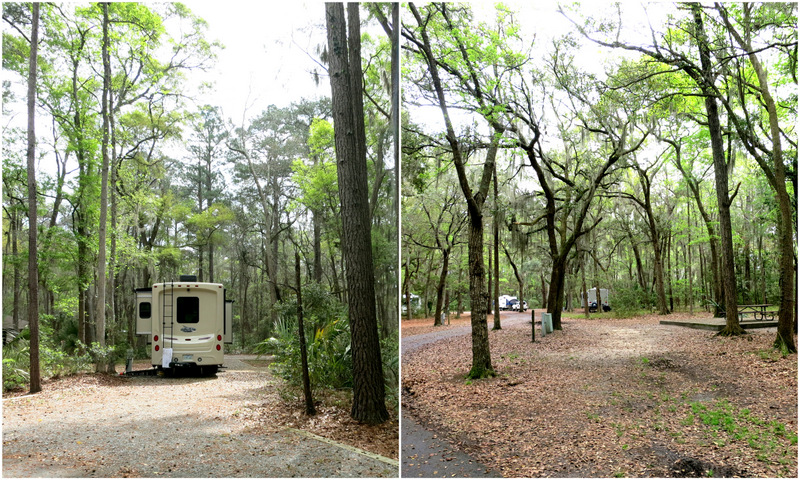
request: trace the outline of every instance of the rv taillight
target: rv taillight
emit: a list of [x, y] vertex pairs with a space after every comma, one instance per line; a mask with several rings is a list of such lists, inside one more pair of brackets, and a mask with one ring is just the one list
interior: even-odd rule
[[217, 335], [217, 339], [218, 341], [222, 341], [222, 337], [221, 335]]
[[160, 346], [159, 345], [155, 345], [154, 349], [155, 349], [156, 352], [160, 350]]
[[155, 335], [154, 338], [154, 342], [157, 342], [159, 338], [158, 335]]
[[218, 344], [216, 347], [217, 351], [220, 351], [221, 350], [221, 346]]

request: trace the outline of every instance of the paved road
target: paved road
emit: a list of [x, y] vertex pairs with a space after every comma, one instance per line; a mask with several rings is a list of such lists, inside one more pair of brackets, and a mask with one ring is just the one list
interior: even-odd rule
[[[401, 420], [401, 477], [407, 478], [464, 477], [476, 478], [483, 477], [501, 477], [501, 474], [472, 459], [469, 455], [458, 450], [444, 438], [435, 432], [426, 428], [410, 413], [404, 408]], [[417, 335], [402, 338], [401, 358], [406, 358], [416, 350], [425, 345], [458, 336], [470, 335], [471, 326], [459, 327]], [[530, 322], [530, 312], [514, 313], [502, 313], [502, 325], [507, 326]]]

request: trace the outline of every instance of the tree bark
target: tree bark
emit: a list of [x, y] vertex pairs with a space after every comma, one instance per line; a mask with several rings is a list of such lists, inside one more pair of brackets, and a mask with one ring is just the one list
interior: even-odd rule
[[434, 326], [442, 326], [442, 314], [444, 302], [444, 295], [449, 266], [449, 261], [450, 253], [449, 248], [442, 250], [442, 265], [438, 284], [436, 288], [437, 298], [435, 311], [434, 314]]
[[[584, 315], [586, 319], [590, 318], [589, 304], [585, 272], [584, 258], [584, 254], [580, 252], [581, 266], [580, 264], [581, 276], [581, 297], [583, 301]], [[599, 295], [599, 290], [597, 290], [597, 295]]]
[[692, 250], [691, 246], [692, 240], [692, 228], [693, 224], [691, 214], [690, 206], [687, 194], [687, 226], [688, 238], [686, 248], [688, 255], [688, 260], [687, 264], [688, 272], [688, 283], [689, 289], [687, 302], [689, 306], [690, 313], [693, 317], [694, 309], [694, 299], [692, 265]]
[[544, 273], [540, 273], [541, 290], [542, 298], [542, 308], [546, 310], [548, 307], [547, 298], [548, 300], [548, 287], [545, 281]]
[[314, 255], [313, 278], [315, 282], [320, 283], [322, 282], [322, 263], [321, 240], [321, 227], [320, 225], [322, 218], [321, 214], [317, 210], [312, 210], [313, 234], [313, 247]]
[[10, 212], [10, 232], [9, 232], [11, 251], [13, 262], [13, 309], [12, 326], [16, 332], [20, 332], [21, 294], [22, 265], [19, 257], [18, 246], [19, 240], [18, 236], [21, 229], [21, 220], [20, 222], [21, 213], [18, 209], [12, 208]]
[[494, 131], [492, 142], [485, 161], [478, 190], [473, 193], [468, 181], [462, 150], [451, 121], [436, 59], [433, 54], [425, 23], [415, 5], [408, 5], [420, 28], [421, 41], [419, 45], [426, 60], [438, 103], [446, 128], [446, 138], [451, 151], [458, 178], [459, 184], [467, 204], [469, 222], [468, 245], [473, 362], [468, 378], [481, 378], [495, 375], [492, 365], [488, 340], [487, 313], [486, 307], [488, 300], [484, 282], [485, 276], [483, 254], [483, 208], [490, 183], [499, 141], [498, 132]]
[[[750, 43], [749, 38], [743, 38], [730, 23], [724, 9], [718, 5], [728, 30], [746, 52], [757, 75], [761, 97], [768, 115], [772, 148], [772, 158], [773, 162], [771, 173], [766, 162], [759, 162], [767, 175], [775, 180], [771, 182], [779, 204], [778, 239], [780, 253], [779, 274], [780, 296], [778, 332], [774, 343], [776, 347], [785, 347], [788, 351], [793, 353], [797, 351], [793, 333], [795, 293], [793, 222], [791, 201], [786, 188], [786, 171], [784, 163], [781, 138], [781, 132], [776, 105], [770, 91], [766, 72]], [[750, 23], [750, 6], [744, 5], [745, 22]]]
[[681, 144], [676, 141], [665, 139], [661, 139], [673, 146], [675, 153], [675, 164], [683, 176], [692, 193], [709, 236], [709, 244], [711, 252], [712, 286], [714, 299], [715, 317], [721, 317], [723, 309], [721, 308], [724, 303], [719, 271], [719, 249], [716, 231], [714, 227], [714, 223], [705, 207], [698, 184], [691, 172], [686, 170], [681, 160]]
[[468, 256], [470, 291], [472, 347], [473, 364], [467, 378], [482, 378], [488, 376], [494, 376], [494, 371], [492, 366], [488, 341], [487, 310], [488, 295], [484, 283], [485, 274], [483, 256], [483, 215], [471, 216], [469, 224], [468, 243]]
[[488, 260], [487, 283], [486, 306], [487, 316], [489, 314], [493, 314], [493, 304], [492, 300], [493, 284], [493, 254], [491, 244], [489, 244], [488, 253], [489, 253]]
[[[108, 3], [102, 3], [103, 19], [103, 32], [102, 55], [104, 70], [101, 112], [103, 125], [102, 142], [101, 190], [100, 199], [100, 212], [98, 230], [98, 249], [95, 314], [96, 328], [96, 337], [101, 348], [106, 346], [105, 336], [106, 330], [106, 247], [107, 225], [108, 194], [109, 160], [108, 148], [109, 144], [109, 116], [108, 99], [110, 88], [109, 29]], [[99, 361], [96, 365], [97, 372], [107, 371], [107, 365]]]
[[37, 190], [35, 167], [36, 153], [35, 115], [36, 97], [37, 65], [40, 7], [38, 3], [32, 3], [32, 17], [31, 38], [27, 92], [27, 164], [28, 198], [29, 235], [28, 272], [28, 320], [30, 332], [29, 350], [30, 368], [30, 394], [41, 392], [41, 382], [39, 348], [39, 296], [37, 235], [38, 237]]
[[298, 330], [298, 334], [300, 346], [302, 378], [305, 406], [304, 414], [308, 415], [315, 415], [316, 412], [311, 389], [308, 363], [307, 348], [305, 336], [302, 296], [300, 259], [299, 251], [295, 250], [295, 274], [297, 302]]
[[735, 268], [734, 264], [730, 209], [731, 201], [728, 190], [728, 166], [725, 159], [721, 123], [716, 97], [711, 87], [714, 83], [709, 45], [703, 23], [700, 4], [692, 3], [691, 7], [694, 17], [697, 43], [700, 53], [703, 80], [700, 85], [703, 95], [708, 121], [708, 129], [711, 140], [712, 155], [715, 174], [715, 186], [717, 197], [719, 213], [719, 231], [721, 247], [721, 278], [722, 288], [725, 299], [726, 325], [720, 334], [724, 336], [739, 335], [745, 333], [739, 323], [735, 284]]
[[355, 3], [347, 4], [348, 20], [345, 20], [343, 3], [326, 3], [326, 18], [333, 111], [339, 194], [341, 205], [343, 236], [342, 249], [347, 267], [346, 271], [353, 365], [353, 401], [351, 416], [358, 421], [373, 424], [382, 423], [389, 418], [385, 403], [385, 392], [377, 325], [368, 196], [366, 150], [362, 88], [359, 5]]
[[[492, 226], [493, 232], [494, 260], [494, 273], [495, 285], [493, 294], [494, 312], [494, 321], [493, 330], [501, 330], [501, 318], [499, 300], [500, 295], [499, 291], [499, 252], [498, 205], [498, 190], [497, 167], [495, 162], [493, 169], [494, 205], [494, 209]], [[517, 299], [520, 303], [520, 312], [522, 299], [521, 297]]]

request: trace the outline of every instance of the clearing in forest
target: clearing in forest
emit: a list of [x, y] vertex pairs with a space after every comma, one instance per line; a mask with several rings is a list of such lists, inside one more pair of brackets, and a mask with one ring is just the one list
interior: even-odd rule
[[[530, 342], [530, 322], [507, 321], [502, 331], [490, 331], [490, 342], [496, 377], [475, 381], [464, 380], [470, 366], [470, 338], [467, 334], [420, 346], [413, 354], [403, 355], [403, 407], [476, 459], [507, 477], [591, 477], [746, 476], [797, 477], [797, 354], [783, 356], [770, 348], [775, 334], [773, 329], [730, 338], [719, 337], [710, 332], [657, 324], [660, 316], [650, 315], [629, 319], [564, 319], [564, 330]], [[413, 341], [413, 336], [434, 330], [414, 321], [404, 323], [404, 343]], [[468, 316], [443, 329], [457, 328], [457, 323], [469, 323]]]

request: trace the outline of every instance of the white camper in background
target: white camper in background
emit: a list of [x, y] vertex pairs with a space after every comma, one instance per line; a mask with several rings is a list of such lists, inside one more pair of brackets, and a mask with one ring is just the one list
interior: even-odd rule
[[513, 304], [512, 302], [516, 300], [516, 297], [509, 295], [502, 295], [498, 298], [499, 306], [499, 310], [511, 310]]
[[157, 283], [148, 288], [136, 288], [136, 334], [147, 336], [151, 357], [151, 363], [155, 369], [171, 373], [179, 369], [199, 369], [201, 374], [214, 375], [224, 363], [224, 345], [232, 342], [232, 301], [226, 300], [223, 284], [196, 282], [196, 276], [181, 276], [178, 282]]
[[597, 288], [588, 289], [585, 297], [582, 294], [581, 299], [581, 308], [585, 308], [584, 298], [588, 297], [589, 307], [590, 305], [590, 311], [595, 311], [600, 306], [602, 307], [602, 311], [610, 311], [608, 295], [609, 294], [608, 289], [600, 289], [600, 303], [598, 306], [597, 299]]

